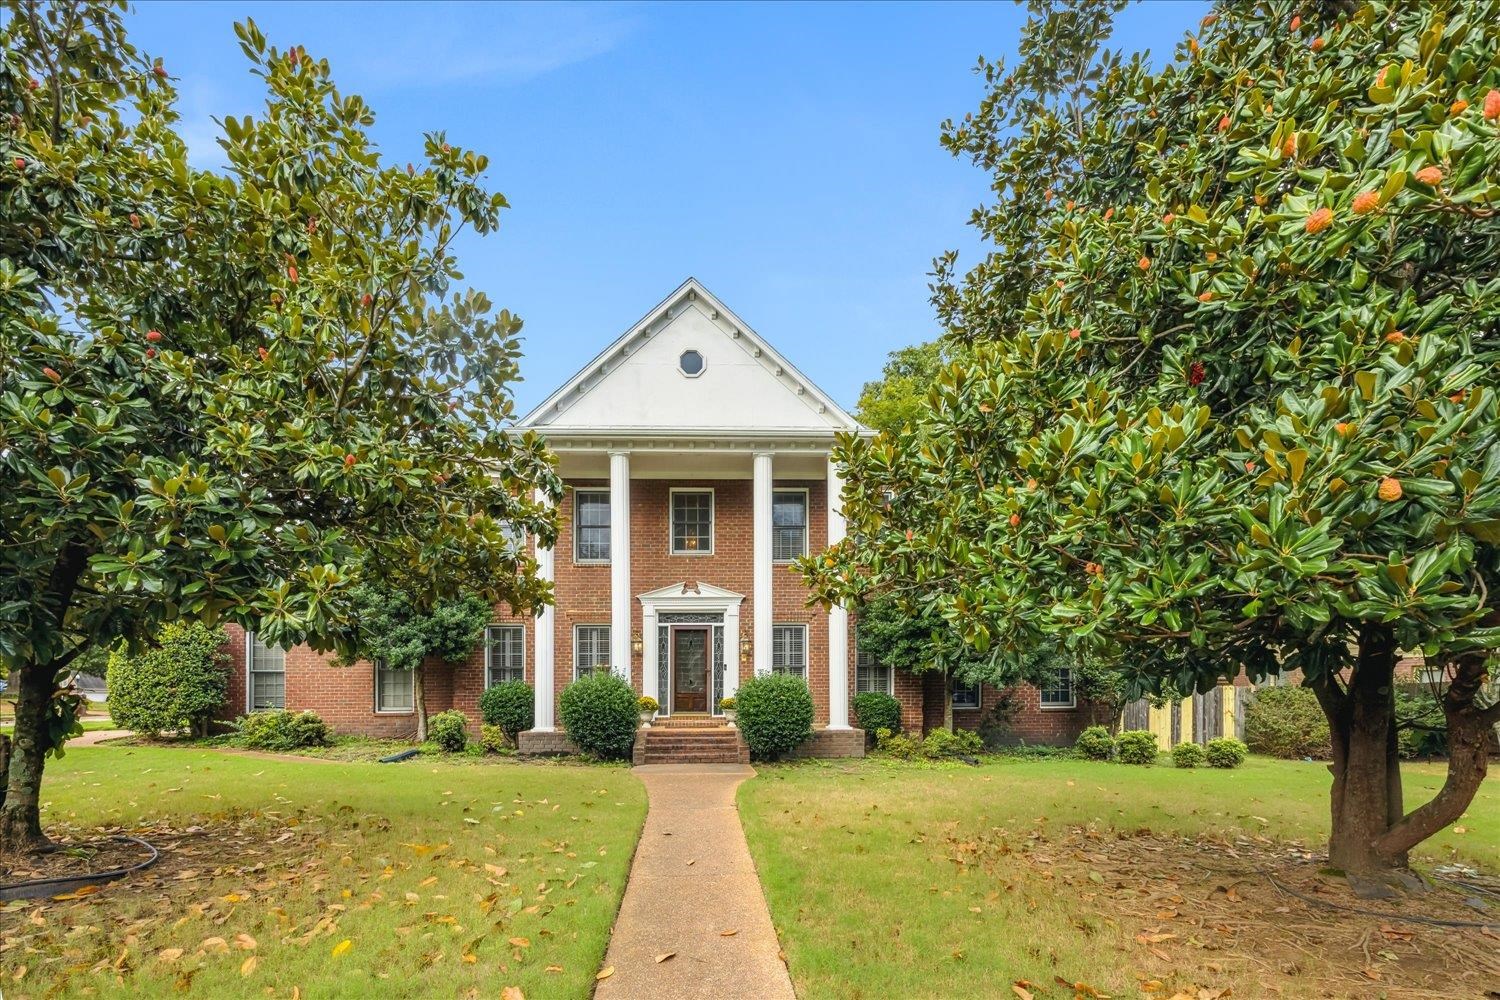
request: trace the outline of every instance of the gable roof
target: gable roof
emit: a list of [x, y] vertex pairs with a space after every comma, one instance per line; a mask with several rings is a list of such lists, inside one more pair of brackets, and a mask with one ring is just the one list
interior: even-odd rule
[[[518, 427], [535, 429], [548, 435], [729, 436], [829, 437], [840, 431], [866, 431], [861, 425], [696, 279], [688, 279], [518, 422]], [[688, 376], [678, 369], [678, 360], [684, 350], [699, 351], [705, 363], [700, 376]]]

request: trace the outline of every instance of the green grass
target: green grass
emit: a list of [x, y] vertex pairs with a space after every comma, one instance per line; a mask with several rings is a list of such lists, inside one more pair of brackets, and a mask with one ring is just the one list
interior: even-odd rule
[[[990, 852], [990, 866], [954, 862], [970, 844], [1009, 844], [1019, 850], [1078, 827], [1172, 835], [1247, 836], [1320, 844], [1326, 835], [1328, 775], [1325, 766], [1253, 758], [1238, 770], [1140, 768], [1073, 760], [1033, 761], [998, 760], [979, 767], [900, 765], [875, 760], [767, 768], [739, 790], [741, 815], [799, 997], [882, 998], [1009, 994], [1009, 984], [1022, 978], [1041, 985], [1037, 996], [1053, 996], [1055, 975], [1086, 982], [1113, 995], [1135, 995], [1142, 950], [1131, 939], [1140, 928], [1102, 916], [1088, 880], [1079, 888], [1002, 852]], [[1424, 845], [1424, 858], [1475, 862], [1491, 870], [1500, 867], [1500, 789], [1491, 782], [1459, 825], [1465, 832], [1446, 831]], [[1407, 765], [1404, 770], [1410, 803], [1429, 797], [1441, 783], [1441, 765]], [[1234, 996], [1256, 995], [1252, 983], [1235, 982]]]
[[[118, 725], [110, 718], [91, 718], [84, 719], [82, 726], [83, 732], [117, 729]], [[0, 723], [0, 734], [10, 735], [15, 727], [12, 722]]]
[[[143, 829], [146, 838], [179, 845], [150, 878], [129, 879], [83, 899], [0, 907], [6, 996], [205, 997], [289, 995], [295, 985], [303, 998], [366, 996], [496, 996], [513, 984], [532, 997], [587, 997], [606, 945], [645, 812], [645, 790], [624, 768], [499, 762], [484, 767], [422, 759], [396, 764], [274, 760], [202, 749], [139, 747], [76, 748], [47, 766], [43, 818], [50, 832], [86, 835], [96, 827]], [[19, 981], [11, 978], [20, 964], [30, 967]], [[208, 832], [176, 837], [195, 825]]]

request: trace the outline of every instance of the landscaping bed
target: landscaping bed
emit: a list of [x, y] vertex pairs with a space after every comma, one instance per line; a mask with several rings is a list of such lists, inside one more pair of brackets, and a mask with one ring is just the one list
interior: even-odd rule
[[513, 985], [529, 996], [587, 996], [605, 949], [645, 810], [644, 790], [624, 769], [517, 765], [484, 770], [426, 758], [398, 766], [346, 763], [339, 767], [198, 749], [118, 746], [73, 749], [50, 769], [43, 791], [44, 823], [53, 837], [90, 840], [123, 831], [161, 847], [161, 861], [148, 871], [90, 892], [0, 906], [0, 960], [7, 997], [106, 996], [231, 996], [299, 993], [302, 997], [398, 994], [418, 982], [425, 996], [496, 996]]
[[[1318, 867], [1326, 826], [1328, 771], [1321, 765], [1253, 758], [1235, 770], [1141, 767], [1067, 759], [988, 759], [977, 766], [876, 760], [770, 767], [740, 789], [741, 815], [799, 997], [941, 997], [985, 993], [1015, 996], [1014, 984], [1037, 998], [1105, 995], [1170, 998], [1182, 991], [1191, 997], [1479, 997], [1496, 983], [1500, 938], [1479, 928], [1433, 927], [1400, 916], [1484, 920], [1451, 886], [1398, 908], [1354, 900], [1340, 880]], [[1491, 872], [1500, 870], [1500, 792], [1485, 786], [1464, 821], [1429, 841], [1421, 867], [1458, 862]], [[1441, 767], [1405, 767], [1408, 801], [1419, 802], [1441, 785]], [[1307, 902], [1275, 887], [1261, 872], [1320, 902]], [[1322, 902], [1374, 910], [1374, 917], [1328, 908]], [[1500, 900], [1491, 900], [1490, 918], [1500, 924]]]

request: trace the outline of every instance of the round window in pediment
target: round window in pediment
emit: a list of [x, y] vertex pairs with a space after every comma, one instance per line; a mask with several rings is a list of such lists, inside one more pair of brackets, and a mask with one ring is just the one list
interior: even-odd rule
[[679, 359], [679, 369], [682, 374], [688, 377], [696, 377], [702, 374], [705, 368], [705, 360], [699, 351], [690, 349], [683, 352]]

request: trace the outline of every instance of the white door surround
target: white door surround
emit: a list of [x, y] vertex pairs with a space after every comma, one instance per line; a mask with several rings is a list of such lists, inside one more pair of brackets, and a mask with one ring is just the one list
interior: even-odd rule
[[[723, 697], [732, 696], [737, 689], [739, 672], [740, 608], [744, 595], [705, 583], [685, 581], [639, 595], [637, 599], [642, 605], [643, 666], [642, 687], [644, 693], [657, 697], [663, 672], [669, 668], [669, 664], [659, 662], [657, 637], [659, 614], [721, 615], [723, 626], [723, 654], [724, 666]], [[710, 682], [709, 713], [718, 715], [718, 706], [714, 701]], [[662, 704], [661, 711], [668, 712], [668, 705]], [[712, 676], [712, 661], [710, 656], [710, 680]]]

